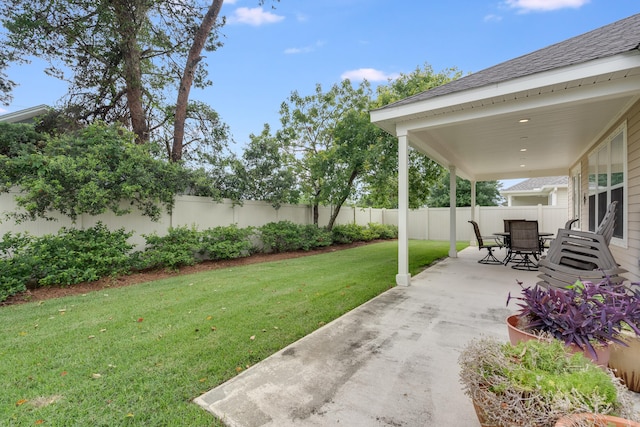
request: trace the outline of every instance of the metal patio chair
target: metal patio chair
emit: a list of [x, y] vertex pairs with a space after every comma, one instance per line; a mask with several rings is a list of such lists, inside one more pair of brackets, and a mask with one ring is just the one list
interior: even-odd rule
[[[502, 262], [494, 256], [493, 250], [497, 248], [499, 249], [503, 246], [493, 237], [482, 237], [479, 228], [478, 224], [474, 221], [467, 221], [472, 224], [478, 245], [479, 250], [487, 250], [487, 255], [477, 262], [483, 264], [502, 264]], [[486, 242], [485, 239], [494, 241]]]
[[538, 269], [537, 263], [542, 251], [538, 231], [538, 221], [512, 221], [510, 225], [510, 248], [511, 256], [508, 261], [514, 260], [513, 257], [516, 256], [515, 263], [511, 268], [522, 270], [534, 271]]

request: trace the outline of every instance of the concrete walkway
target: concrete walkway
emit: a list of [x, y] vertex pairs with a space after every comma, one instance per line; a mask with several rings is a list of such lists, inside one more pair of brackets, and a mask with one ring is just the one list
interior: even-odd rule
[[197, 398], [195, 402], [222, 419], [230, 427], [340, 426], [359, 427], [479, 426], [470, 400], [462, 391], [458, 379], [458, 355], [467, 342], [480, 335], [491, 336], [508, 341], [505, 318], [517, 310], [515, 306], [507, 308], [505, 304], [508, 292], [519, 292], [518, 279], [528, 285], [536, 283], [537, 272], [522, 272], [503, 266], [481, 265], [476, 262], [482, 255], [474, 246], [461, 251], [458, 258], [444, 260], [413, 278], [411, 287], [395, 287], [250, 368], [231, 380]]

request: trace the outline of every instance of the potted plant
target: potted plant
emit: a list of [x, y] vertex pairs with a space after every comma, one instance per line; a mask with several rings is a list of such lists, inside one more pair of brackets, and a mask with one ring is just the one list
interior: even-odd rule
[[609, 415], [594, 414], [588, 413], [583, 413], [579, 414], [574, 414], [565, 416], [561, 418], [556, 422], [555, 427], [640, 427], [640, 423], [622, 418]]
[[621, 283], [615, 283], [606, 277], [601, 283], [575, 281], [574, 285], [564, 288], [543, 287], [539, 285], [525, 287], [519, 282], [522, 289], [520, 296], [508, 295], [507, 306], [512, 299], [519, 300], [519, 313], [507, 319], [512, 341], [525, 338], [514, 338], [516, 328], [534, 335], [545, 335], [561, 340], [567, 345], [583, 351], [599, 364], [606, 365], [608, 357], [608, 345], [613, 342], [625, 346], [624, 341], [620, 337], [622, 329], [627, 327], [640, 336], [640, 292], [635, 284], [628, 287]]
[[622, 331], [620, 338], [627, 345], [623, 346], [615, 343], [610, 346], [610, 357], [608, 365], [613, 371], [615, 375], [621, 379], [629, 390], [636, 392], [640, 392], [640, 338], [629, 327], [625, 327]]
[[503, 427], [523, 426], [552, 427], [563, 415], [586, 412], [619, 416], [632, 419], [633, 405], [619, 379], [592, 363], [581, 353], [570, 353], [559, 340], [545, 341], [530, 340], [513, 345], [490, 338], [479, 338], [470, 342], [463, 350], [459, 358], [461, 382], [467, 395], [471, 397], [482, 427]]

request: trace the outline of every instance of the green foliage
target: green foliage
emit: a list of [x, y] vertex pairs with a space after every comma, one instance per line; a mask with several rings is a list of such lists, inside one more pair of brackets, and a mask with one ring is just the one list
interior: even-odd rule
[[182, 266], [194, 265], [196, 262], [196, 255], [198, 248], [198, 232], [196, 227], [182, 227], [170, 227], [166, 236], [160, 236], [155, 233], [147, 235], [143, 235], [146, 241], [146, 247], [144, 252], [134, 255], [136, 269], [148, 269], [162, 267], [172, 270], [175, 270]]
[[251, 227], [241, 229], [234, 225], [223, 227], [217, 227], [204, 230], [200, 233], [199, 239], [200, 247], [197, 253], [205, 259], [218, 260], [239, 258], [250, 255], [254, 248], [250, 240], [253, 230]]
[[514, 345], [487, 338], [480, 338], [469, 342], [458, 359], [461, 366], [460, 379], [466, 393], [485, 414], [489, 425], [511, 425], [528, 419], [527, 425], [553, 425], [560, 416], [570, 413], [586, 412], [629, 415], [631, 408], [622, 397], [624, 388], [611, 372], [605, 371], [579, 353], [571, 354], [560, 340], [531, 340]]
[[133, 247], [126, 240], [133, 234], [122, 229], [110, 232], [101, 222], [86, 230], [61, 228], [56, 235], [49, 234], [39, 237], [34, 237], [28, 234], [5, 234], [0, 245], [0, 269], [3, 279], [0, 301], [10, 295], [22, 291], [29, 284], [36, 286], [59, 285], [72, 285], [78, 283], [97, 280], [101, 277], [126, 273], [130, 270], [130, 262], [129, 253]]
[[605, 401], [611, 404], [615, 403], [617, 398], [616, 388], [610, 376], [585, 358], [582, 353], [567, 355], [565, 346], [558, 340], [553, 340], [548, 344], [541, 341], [533, 340], [528, 344], [520, 343], [515, 346], [508, 344], [503, 345], [503, 355], [513, 363], [503, 367], [501, 374], [505, 375], [513, 384], [517, 384], [525, 392], [538, 392], [551, 399], [558, 393], [567, 394], [574, 392], [580, 395], [587, 395], [596, 390], [604, 397]]
[[396, 239], [398, 236], [398, 227], [394, 225], [389, 224], [369, 223], [368, 227], [371, 233], [375, 236], [374, 239]]
[[12, 100], [11, 92], [15, 86], [15, 82], [9, 79], [7, 73], [6, 75], [5, 69], [8, 68], [9, 62], [12, 58], [12, 54], [5, 49], [1, 49], [0, 52], [0, 103], [5, 105], [9, 105]]
[[5, 233], [0, 244], [0, 277], [2, 278], [0, 282], [0, 302], [4, 301], [9, 297], [18, 293], [26, 290], [26, 285], [30, 279], [33, 266], [32, 258], [24, 254], [30, 240], [27, 234], [24, 235], [19, 233], [13, 234], [9, 233]]
[[170, 228], [166, 236], [160, 236], [156, 234], [144, 235], [147, 246], [143, 252], [134, 254], [135, 264], [137, 269], [164, 268], [175, 270], [183, 266], [193, 265], [204, 260], [232, 259], [250, 255], [253, 249], [250, 239], [252, 228], [239, 229], [234, 225], [229, 226], [210, 228], [199, 232], [195, 226], [190, 227], [184, 226]]
[[448, 68], [436, 73], [430, 65], [425, 63], [423, 68], [418, 67], [412, 72], [408, 74], [402, 74], [387, 85], [380, 85], [377, 89], [377, 98], [375, 104], [376, 107], [382, 107], [386, 105], [444, 84], [462, 77], [463, 73], [456, 68]]
[[239, 178], [241, 198], [245, 200], [260, 200], [269, 202], [276, 210], [284, 203], [297, 203], [300, 197], [300, 192], [297, 188], [296, 177], [291, 164], [291, 159], [275, 137], [271, 135], [269, 125], [265, 124], [262, 133], [258, 136], [251, 134], [249, 145], [243, 150], [242, 161], [237, 163], [236, 174]]
[[[480, 206], [498, 206], [502, 199], [499, 193], [502, 184], [497, 181], [480, 181], [476, 183], [476, 204]], [[449, 207], [450, 203], [449, 196], [449, 172], [443, 174], [438, 184], [432, 191], [425, 203], [430, 207]], [[471, 206], [471, 182], [456, 176], [456, 207], [462, 207]]]
[[302, 233], [303, 239], [306, 244], [300, 249], [307, 250], [319, 247], [324, 247], [329, 246], [333, 244], [331, 232], [324, 227], [319, 227], [315, 225], [311, 224], [307, 224], [302, 227]]
[[303, 250], [307, 251], [317, 247], [332, 245], [331, 233], [326, 230], [315, 225], [304, 225], [296, 224], [290, 221], [285, 220], [283, 221], [268, 223], [260, 227], [258, 236], [262, 243], [264, 252], [272, 252], [276, 253]]
[[[180, 183], [181, 169], [179, 165], [153, 159], [145, 146], [135, 144], [133, 134], [120, 127], [96, 123], [78, 131], [51, 138], [41, 152], [20, 153], [17, 157], [0, 157], [0, 168], [8, 171], [8, 179], [23, 192], [16, 197], [17, 204], [25, 211], [12, 214], [18, 219], [49, 218], [49, 212], [57, 211], [75, 220], [81, 214], [99, 215], [109, 209], [118, 215], [130, 212], [133, 206], [154, 220], [159, 218], [163, 207], [168, 210], [172, 208], [177, 187]], [[130, 201], [130, 206], [123, 206], [123, 201]]]
[[351, 223], [349, 224], [338, 224], [333, 227], [332, 232], [333, 240], [335, 243], [342, 244], [350, 243], [360, 241], [373, 240], [372, 234], [368, 234], [366, 228], [357, 224]]
[[23, 153], [33, 152], [42, 149], [46, 141], [47, 136], [35, 130], [34, 125], [22, 123], [16, 123], [0, 122], [0, 156], [15, 157]]
[[[378, 129], [379, 134], [376, 145], [378, 151], [375, 158], [375, 167], [370, 169], [362, 178], [361, 193], [359, 199], [359, 205], [381, 208], [398, 208], [398, 147], [397, 138]], [[387, 85], [380, 85], [377, 89], [377, 98], [373, 101], [372, 108], [378, 108], [441, 85], [461, 77], [462, 73], [455, 68], [451, 68], [435, 73], [429, 64], [425, 64], [423, 68], [419, 68], [408, 74], [402, 74]], [[424, 206], [431, 190], [443, 173], [443, 168], [435, 162], [412, 149], [409, 152], [409, 208], [416, 208]]]
[[369, 241], [377, 239], [393, 239], [397, 238], [398, 232], [397, 226], [391, 225], [386, 225], [374, 223], [370, 223], [366, 226], [351, 223], [349, 224], [340, 224], [333, 226], [332, 233], [334, 243], [342, 244], [360, 241]]
[[377, 164], [377, 136], [381, 133], [370, 123], [368, 115], [371, 99], [370, 85], [365, 81], [355, 89], [349, 80], [344, 80], [339, 84], [335, 84], [325, 93], [320, 84], [316, 85], [314, 95], [302, 96], [295, 90], [280, 108], [282, 128], [277, 134], [277, 138], [287, 151], [297, 176], [303, 198], [313, 206], [313, 223], [318, 224], [318, 209], [319, 205], [330, 206], [332, 210], [327, 229], [331, 229], [341, 207], [354, 190], [360, 176], [368, 169]]

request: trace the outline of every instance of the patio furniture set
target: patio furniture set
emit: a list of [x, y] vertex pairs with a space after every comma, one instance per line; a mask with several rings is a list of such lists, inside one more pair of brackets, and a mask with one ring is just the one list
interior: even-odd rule
[[[553, 237], [553, 233], [538, 231], [538, 221], [504, 219], [504, 231], [495, 233], [491, 236], [482, 237], [478, 224], [474, 221], [469, 221], [473, 227], [480, 250], [487, 250], [487, 255], [477, 262], [484, 264], [512, 264], [512, 268], [521, 270], [540, 271], [541, 286], [564, 287], [574, 284], [578, 279], [595, 281], [608, 277], [615, 282], [621, 282], [625, 279], [619, 275], [626, 271], [618, 266], [609, 248], [615, 225], [615, 217], [617, 202], [611, 202], [596, 232], [573, 230], [571, 228], [578, 219], [571, 219]], [[507, 256], [502, 260], [497, 259], [493, 251], [505, 247]]]
[[[482, 237], [478, 225], [475, 221], [468, 221], [472, 224], [480, 249], [487, 249], [487, 255], [477, 262], [485, 264], [502, 264], [506, 265], [513, 263], [512, 268], [524, 270], [537, 270], [537, 262], [546, 248], [548, 239], [554, 234], [549, 232], [540, 232], [538, 228], [538, 221], [533, 220], [515, 219], [504, 219], [504, 231], [494, 233], [489, 237]], [[493, 252], [493, 249], [506, 248], [506, 255], [503, 260], [499, 260]]]

